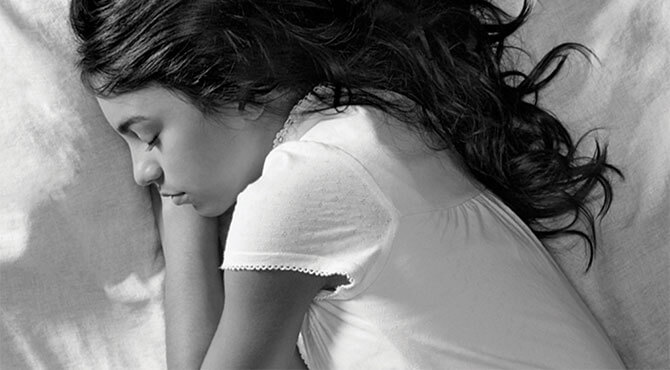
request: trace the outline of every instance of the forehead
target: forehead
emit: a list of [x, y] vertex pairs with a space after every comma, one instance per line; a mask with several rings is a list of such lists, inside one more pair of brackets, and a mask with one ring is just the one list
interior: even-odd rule
[[191, 112], [196, 109], [176, 94], [169, 90], [157, 87], [150, 87], [139, 90], [125, 93], [109, 97], [96, 97], [99, 105], [108, 121], [112, 126], [116, 126], [135, 117], [144, 117], [148, 119], [154, 119]]
[[142, 89], [108, 97], [96, 96], [98, 102], [103, 109], [112, 109], [116, 111], [121, 111], [156, 110], [168, 108], [176, 104], [179, 105], [188, 104], [174, 93], [166, 89], [157, 87], [149, 87]]

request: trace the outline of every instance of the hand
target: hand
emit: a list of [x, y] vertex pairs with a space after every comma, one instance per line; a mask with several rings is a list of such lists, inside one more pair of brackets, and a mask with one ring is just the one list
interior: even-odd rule
[[[199, 368], [214, 333], [223, 308], [223, 284], [219, 267], [220, 260], [218, 235], [219, 227], [219, 219], [200, 216], [191, 206], [176, 206], [170, 202], [164, 202], [155, 190], [151, 190], [155, 215], [161, 238], [166, 265], [165, 290], [166, 342], [168, 368], [195, 369]], [[226, 215], [222, 220], [227, 227]]]
[[[215, 218], [201, 216], [190, 205], [178, 206], [160, 196], [153, 185], [150, 189], [154, 214], [159, 232], [166, 261], [174, 254], [182, 257], [196, 253], [204, 253], [199, 248], [218, 248], [219, 225], [226, 227], [226, 234], [230, 217], [227, 213], [222, 216], [222, 222]], [[196, 242], [200, 239], [204, 242]]]
[[[164, 208], [166, 214], [173, 220], [184, 220], [184, 218], [192, 217], [197, 218], [189, 209], [181, 209], [189, 206], [176, 206], [171, 202], [164, 202], [164, 200], [159, 194], [155, 187], [151, 186], [150, 191], [154, 215], [156, 220], [157, 227], [162, 240], [164, 232], [163, 210]], [[234, 203], [228, 210], [221, 215], [217, 217], [218, 223], [219, 251], [221, 257], [225, 247], [225, 243], [235, 207]], [[220, 264], [222, 262], [220, 257], [219, 262]], [[207, 217], [203, 217], [204, 219], [208, 219]], [[182, 216], [178, 214], [183, 213]]]

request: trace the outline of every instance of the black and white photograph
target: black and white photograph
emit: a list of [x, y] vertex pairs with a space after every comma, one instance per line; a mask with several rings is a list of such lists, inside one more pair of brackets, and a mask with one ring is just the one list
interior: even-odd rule
[[374, 370], [527, 369], [670, 369], [670, 0], [0, 0], [0, 369], [148, 370], [245, 369]]

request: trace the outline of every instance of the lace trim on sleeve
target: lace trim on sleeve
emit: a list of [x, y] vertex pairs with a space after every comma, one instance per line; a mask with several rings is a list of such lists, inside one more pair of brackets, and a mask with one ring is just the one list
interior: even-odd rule
[[355, 285], [355, 280], [347, 272], [339, 272], [325, 271], [295, 266], [284, 265], [248, 264], [234, 264], [232, 265], [225, 265], [220, 268], [224, 270], [239, 271], [289, 271], [302, 273], [316, 276], [325, 277], [334, 276], [336, 275], [343, 276], [347, 279], [348, 283], [338, 285], [333, 291], [325, 290], [320, 291], [315, 298], [315, 300], [324, 300], [336, 295], [345, 287]]
[[305, 348], [304, 340], [302, 336], [302, 332], [299, 334], [297, 346], [299, 355], [301, 359], [305, 365], [308, 370], [311, 370], [316, 368], [311, 364], [311, 361], [308, 361], [307, 354]]

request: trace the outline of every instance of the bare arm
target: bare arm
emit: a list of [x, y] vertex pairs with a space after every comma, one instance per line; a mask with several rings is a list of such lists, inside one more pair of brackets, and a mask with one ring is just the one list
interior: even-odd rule
[[227, 271], [224, 274], [226, 294], [226, 304], [216, 333], [203, 364], [203, 369], [260, 369], [264, 368], [287, 369], [305, 369], [297, 351], [296, 344], [303, 318], [313, 298], [327, 282], [329, 278], [288, 271]]
[[201, 364], [216, 329], [223, 306], [223, 284], [218, 266], [219, 262], [218, 241], [218, 219], [199, 216], [190, 206], [177, 207], [168, 201], [164, 202], [152, 187], [152, 199], [160, 233], [166, 262], [165, 293], [166, 346], [168, 369], [198, 369]]

